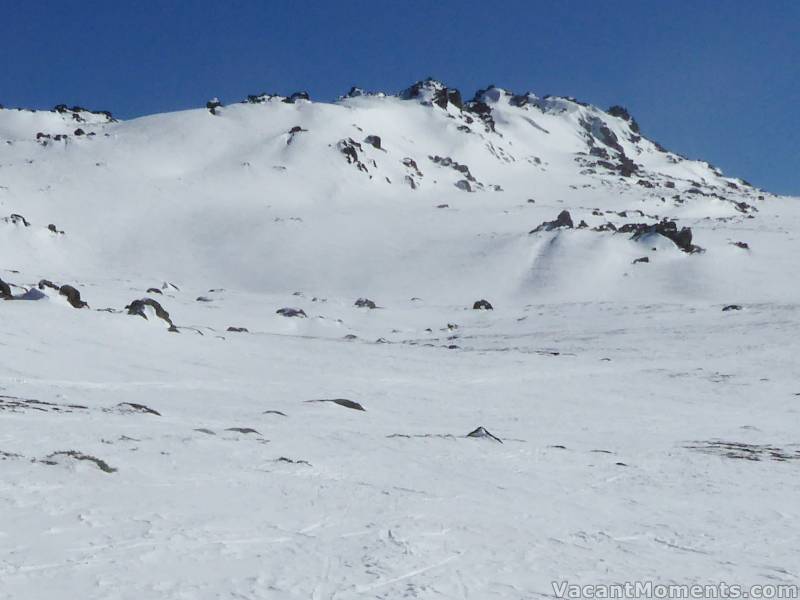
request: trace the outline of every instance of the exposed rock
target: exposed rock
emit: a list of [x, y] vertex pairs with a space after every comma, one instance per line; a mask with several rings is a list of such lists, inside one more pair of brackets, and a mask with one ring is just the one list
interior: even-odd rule
[[376, 135], [369, 135], [364, 139], [364, 143], [368, 144], [372, 146], [377, 149], [382, 149], [381, 142], [381, 138]]
[[356, 142], [351, 138], [341, 139], [337, 144], [337, 148], [345, 157], [348, 163], [355, 165], [360, 171], [368, 172], [366, 165], [359, 159], [359, 153], [364, 153], [360, 143]]
[[473, 310], [493, 310], [493, 306], [485, 299], [477, 300], [473, 305]]
[[162, 416], [159, 412], [143, 404], [124, 402], [116, 405], [113, 409], [117, 412], [124, 413], [138, 413], [149, 414], [157, 416]]
[[632, 264], [643, 263], [648, 263], [650, 262], [649, 257], [641, 257], [634, 260], [633, 260]]
[[177, 329], [173, 323], [168, 312], [162, 306], [158, 301], [150, 298], [144, 298], [133, 301], [125, 307], [129, 315], [136, 315], [148, 319], [148, 311], [154, 316], [163, 320], [169, 325], [169, 331], [177, 332]]
[[469, 433], [468, 433], [466, 437], [475, 438], [479, 438], [490, 439], [500, 443], [503, 443], [501, 439], [492, 434], [482, 426], [480, 426], [475, 429]]
[[463, 191], [469, 192], [473, 191], [468, 180], [463, 179], [458, 181], [454, 184], [458, 189], [459, 189]]
[[206, 103], [206, 107], [212, 115], [218, 115], [217, 109], [223, 106], [219, 99], [215, 97]]
[[59, 286], [48, 280], [42, 278], [37, 285], [38, 289], [43, 290], [47, 288], [53, 289], [58, 291], [60, 288]]
[[93, 463], [102, 471], [106, 473], [112, 473], [118, 470], [110, 466], [103, 460], [93, 456], [80, 452], [72, 450], [68, 451], [61, 451], [52, 453], [46, 457], [37, 461], [43, 464], [52, 465], [58, 465], [58, 458], [65, 457], [81, 461], [87, 461]]
[[692, 244], [692, 232], [691, 228], [685, 227], [678, 229], [676, 222], [665, 219], [655, 224], [630, 223], [624, 225], [618, 229], [618, 233], [633, 233], [632, 239], [639, 239], [647, 234], [657, 233], [671, 240], [683, 251], [689, 253], [694, 253], [703, 252], [703, 249]]
[[25, 218], [25, 217], [19, 214], [12, 214], [8, 217], [2, 218], [5, 222], [17, 225], [21, 224], [25, 227], [30, 227], [31, 224]]
[[627, 109], [623, 107], [618, 105], [614, 105], [607, 110], [608, 114], [617, 117], [621, 118], [629, 123], [630, 128], [633, 132], [638, 133], [640, 132], [640, 128], [638, 124], [635, 119], [631, 116]]
[[291, 317], [306, 318], [307, 316], [303, 309], [285, 307], [280, 309], [275, 312], [285, 317]]
[[573, 228], [574, 226], [570, 213], [566, 210], [562, 210], [555, 220], [543, 223], [528, 233], [532, 234], [541, 231], [550, 231], [559, 228]]
[[62, 285], [59, 289], [60, 295], [65, 296], [70, 305], [79, 309], [89, 306], [86, 302], [82, 300], [79, 290], [70, 285]]
[[305, 402], [310, 403], [327, 402], [332, 403], [348, 408], [355, 410], [361, 411], [365, 411], [364, 407], [359, 403], [348, 399], [338, 398], [333, 399], [320, 399], [308, 400]]
[[732, 304], [723, 307], [722, 310], [724, 312], [735, 310], [737, 311], [742, 309], [742, 305]]
[[58, 230], [55, 224], [48, 224], [47, 229], [53, 233], [63, 235], [65, 231], [61, 230]]
[[374, 301], [367, 298], [360, 298], [356, 300], [354, 305], [361, 308], [376, 309], [377, 307]]
[[289, 97], [283, 99], [284, 103], [294, 104], [299, 100], [310, 101], [310, 96], [308, 92], [304, 91], [293, 92]]
[[732, 246], [733, 245], [742, 249], [749, 250], [750, 248], [748, 243], [740, 241], [736, 241], [738, 242], [732, 242]]
[[229, 326], [226, 331], [231, 332], [244, 333], [248, 333], [249, 331], [246, 327], [241, 327]]
[[153, 287], [146, 289], [146, 293], [152, 293], [156, 294], [163, 295], [163, 294], [162, 290], [154, 287]]

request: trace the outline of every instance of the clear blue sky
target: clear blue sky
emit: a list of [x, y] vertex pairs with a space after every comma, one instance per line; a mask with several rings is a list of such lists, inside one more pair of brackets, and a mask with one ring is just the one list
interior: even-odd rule
[[729, 174], [742, 177], [771, 191], [800, 194], [800, 0], [593, 1], [387, 0], [272, 1], [266, 0], [126, 1], [0, 0], [0, 105], [47, 108], [61, 102], [108, 110], [123, 118], [199, 106], [214, 95], [232, 103], [251, 93], [308, 90], [314, 99], [333, 100], [353, 85], [394, 92], [429, 74], [468, 94], [491, 83], [519, 92], [570, 95], [605, 108], [614, 103], [627, 106], [646, 134], [673, 150], [714, 163]]

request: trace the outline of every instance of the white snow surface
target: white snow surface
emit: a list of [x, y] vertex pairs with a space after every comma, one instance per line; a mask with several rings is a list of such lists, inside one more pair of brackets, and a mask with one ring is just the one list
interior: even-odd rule
[[[662, 583], [799, 584], [800, 580], [800, 283], [798, 198], [773, 196], [702, 163], [666, 151], [637, 132], [628, 120], [570, 99], [518, 95], [493, 87], [476, 95], [491, 114], [491, 125], [470, 105], [435, 103], [445, 84], [423, 81], [419, 95], [355, 94], [332, 104], [263, 96], [252, 102], [117, 121], [97, 113], [0, 109], [0, 220], [0, 276], [16, 298], [0, 303], [0, 599], [510, 599], [554, 597], [553, 580], [589, 585], [648, 579]], [[665, 217], [690, 230], [702, 252], [686, 253], [664, 235], [593, 231], [602, 224], [656, 223]], [[149, 297], [164, 305], [177, 331], [147, 308], [145, 317], [126, 314], [131, 301]], [[89, 306], [78, 310], [41, 279], [76, 287]], [[576, 227], [528, 233], [567, 209]], [[630, 177], [595, 163], [618, 163], [623, 155], [638, 166]], [[306, 318], [276, 314], [284, 307], [304, 310]], [[334, 399], [357, 401], [364, 410], [321, 401]], [[374, 299], [376, 309], [355, 307], [357, 298]], [[466, 437], [481, 426], [497, 437]], [[472, 310], [480, 298], [495, 310]], [[364, 141], [379, 135], [380, 149]]]

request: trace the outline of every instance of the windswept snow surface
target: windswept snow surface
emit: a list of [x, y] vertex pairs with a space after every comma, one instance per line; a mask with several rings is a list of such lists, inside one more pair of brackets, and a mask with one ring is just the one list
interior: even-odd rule
[[[332, 105], [265, 95], [240, 104], [145, 117], [127, 122], [84, 110], [43, 111], [0, 110], [0, 220], [0, 277], [15, 298], [0, 303], [0, 599], [146, 599], [553, 598], [553, 580], [588, 585], [649, 579], [661, 583], [800, 584], [800, 321], [797, 198], [778, 197], [663, 149], [640, 134], [633, 118], [563, 98], [541, 98], [488, 87], [467, 103], [437, 82], [426, 81], [398, 96], [355, 94]], [[607, 223], [654, 225], [665, 218], [691, 230], [696, 252], [686, 252], [664, 234], [592, 230]], [[160, 302], [177, 332], [148, 305], [142, 318], [124, 309], [143, 297]], [[575, 227], [528, 232], [568, 210]], [[90, 306], [76, 310], [56, 288], [68, 283]], [[302, 309], [304, 316], [282, 317], [281, 308]], [[358, 298], [372, 299], [378, 308], [355, 307]], [[482, 298], [495, 310], [471, 309]], [[480, 426], [496, 437], [470, 436]]]

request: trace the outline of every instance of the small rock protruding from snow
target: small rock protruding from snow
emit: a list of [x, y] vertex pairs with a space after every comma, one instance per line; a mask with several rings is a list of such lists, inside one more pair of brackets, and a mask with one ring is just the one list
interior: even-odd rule
[[70, 305], [78, 309], [83, 308], [88, 306], [88, 302], [82, 301], [80, 291], [73, 286], [69, 285], [62, 285], [59, 289], [59, 295], [65, 296]]
[[562, 210], [555, 220], [545, 222], [529, 232], [530, 234], [542, 231], [549, 231], [560, 228], [573, 228], [574, 226], [570, 213], [566, 210]]
[[735, 311], [742, 310], [742, 305], [732, 304], [731, 305], [727, 305], [722, 308], [722, 312]]
[[285, 307], [277, 310], [276, 313], [285, 317], [307, 318], [307, 315], [303, 309]]
[[490, 439], [500, 443], [503, 443], [501, 439], [496, 436], [492, 434], [486, 429], [482, 426], [480, 426], [468, 433], [466, 437], [477, 438]]
[[0, 278], [0, 298], [7, 299], [12, 297], [12, 293], [9, 285], [4, 281]]
[[16, 225], [22, 225], [25, 227], [30, 227], [30, 222], [23, 216], [19, 214], [12, 214], [8, 217], [3, 218], [3, 221]]
[[370, 299], [366, 298], [360, 298], [355, 301], [354, 306], [361, 308], [376, 309], [377, 307], [376, 303]]
[[473, 310], [493, 310], [493, 307], [491, 303], [484, 299], [476, 301], [473, 305]]
[[206, 103], [206, 107], [212, 115], [218, 115], [217, 109], [223, 106], [221, 102], [218, 98], [214, 97]]
[[381, 143], [381, 137], [376, 135], [369, 135], [364, 139], [364, 143], [368, 144], [379, 150], [382, 149]]
[[144, 298], [135, 300], [125, 307], [129, 315], [133, 315], [140, 316], [147, 320], [151, 317], [162, 319], [169, 325], [169, 331], [173, 332], [177, 332], [177, 328], [173, 323], [168, 312], [162, 306], [159, 302], [150, 298]]

